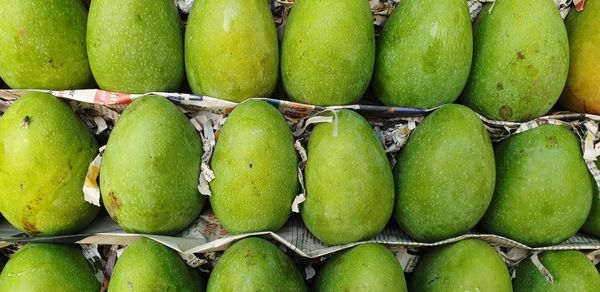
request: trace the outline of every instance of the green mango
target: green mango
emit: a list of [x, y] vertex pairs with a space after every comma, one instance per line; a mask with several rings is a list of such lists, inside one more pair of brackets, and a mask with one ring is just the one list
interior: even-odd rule
[[557, 125], [543, 125], [510, 137], [499, 144], [495, 151], [497, 179], [494, 195], [491, 204], [482, 220], [483, 227], [489, 232], [507, 237], [533, 247], [557, 244], [562, 242], [574, 234], [584, 223], [591, 207], [594, 188], [582, 155], [579, 141], [568, 128]]
[[309, 138], [307, 151], [308, 157], [305, 170], [307, 197], [301, 208], [301, 214], [305, 224], [312, 234], [328, 245], [343, 244], [371, 238], [383, 229], [391, 216], [394, 203], [394, 183], [391, 168], [377, 135], [365, 119], [352, 110], [339, 110], [331, 123], [321, 123], [315, 126]]
[[15, 292], [60, 291], [69, 292], [100, 291], [101, 286], [99, 281], [96, 278], [91, 266], [84, 257], [81, 250], [74, 245], [43, 243], [31, 243], [26, 245], [15, 253], [7, 263], [0, 276], [0, 292]]
[[211, 162], [215, 177], [210, 185], [212, 193], [210, 202], [214, 212], [225, 229], [234, 234], [262, 231], [276, 231], [283, 226], [291, 214], [291, 206], [298, 189], [297, 165], [298, 160], [291, 131], [281, 113], [274, 107], [264, 101], [248, 100], [237, 106], [228, 117], [219, 136]]
[[317, 292], [322, 291], [407, 291], [407, 288], [403, 270], [397, 258], [386, 248], [380, 244], [372, 243], [367, 243], [343, 252], [328, 259], [319, 272], [313, 290]]
[[182, 230], [198, 216], [205, 202], [205, 197], [200, 195], [197, 187], [199, 178], [202, 152], [200, 139], [196, 131], [180, 109], [167, 99], [157, 96], [145, 96], [136, 100], [126, 108], [113, 130], [107, 144], [101, 166], [100, 183], [102, 198], [106, 209], [115, 222], [128, 232], [162, 234], [173, 234]]
[[167, 247], [150, 239], [142, 238], [129, 245], [118, 259], [112, 273], [108, 289], [112, 292], [129, 291], [204, 291], [204, 284], [202, 279], [198, 273], [187, 265], [182, 259], [179, 254]]
[[0, 121], [0, 210], [6, 219], [16, 228], [33, 235], [60, 235], [73, 233], [88, 225], [97, 215], [99, 208], [86, 202], [82, 190], [89, 164], [97, 154], [98, 146], [96, 140], [89, 130], [66, 103], [55, 97], [45, 93], [29, 93], [21, 97], [10, 106]]
[[263, 0], [196, 0], [193, 5], [188, 19], [185, 36], [185, 63], [188, 81], [192, 91], [196, 94], [206, 95], [236, 102], [240, 102], [249, 98], [270, 96], [277, 84], [279, 63], [279, 48], [277, 34], [272, 14], [268, 2]]
[[527, 121], [538, 117], [548, 112], [559, 98], [566, 81], [569, 65], [569, 46], [565, 27], [553, 0], [504, 0], [491, 4], [485, 5], [474, 26], [474, 56], [470, 76], [460, 101], [482, 115], [490, 119], [512, 121]]
[[494, 154], [490, 138], [485, 127], [477, 115], [465, 106], [450, 104], [442, 107], [426, 117], [411, 135], [407, 143], [398, 156], [396, 166], [394, 170], [396, 190], [396, 200], [394, 217], [399, 226], [417, 241], [433, 242], [446, 239], [463, 234], [476, 225], [483, 216], [492, 198], [495, 182], [495, 172]]
[[284, 90], [293, 101], [323, 106], [334, 105], [351, 104], [359, 101], [366, 91], [372, 76], [375, 59], [375, 39], [371, 13], [368, 1], [360, 0], [340, 1], [296, 0], [288, 18], [283, 35], [281, 47], [281, 72]]
[[227, 249], [214, 268], [209, 278], [206, 291], [210, 292], [215, 291], [282, 291], [306, 291], [306, 287], [303, 279], [297, 268], [289, 257], [277, 247], [268, 241], [261, 238], [253, 237], [240, 240]]
[[538, 255], [539, 260], [542, 264], [550, 273], [553, 277], [554, 283], [548, 283], [541, 271], [537, 268], [529, 258], [522, 260], [516, 270], [516, 276], [513, 282], [513, 287], [515, 292], [519, 292], [523, 291], [532, 292], [576, 291], [583, 292], [592, 292], [599, 291], [600, 287], [600, 275], [592, 263], [585, 255], [578, 251], [572, 250], [563, 250], [561, 251], [546, 251]]
[[[598, 187], [595, 180], [590, 175], [592, 183], [592, 187], [594, 191], [592, 199], [592, 205], [590, 211], [584, 225], [580, 228], [585, 232], [596, 237], [600, 238], [600, 196]], [[596, 166], [600, 168], [600, 160], [596, 160]]]
[[372, 86], [376, 97], [386, 105], [395, 106], [423, 108], [431, 108], [444, 104], [454, 102], [460, 95], [467, 81], [471, 66], [473, 47], [471, 20], [467, 3], [463, 0], [421, 1], [414, 0], [404, 0], [396, 8], [385, 24], [379, 40]]
[[565, 23], [569, 39], [570, 59], [570, 66], [566, 85], [559, 102], [564, 108], [574, 111], [595, 114], [600, 114], [600, 54], [598, 54], [598, 48], [600, 48], [600, 25], [597, 24], [600, 17], [600, 1], [587, 1], [582, 11], [571, 9]]
[[430, 248], [420, 257], [409, 281], [409, 291], [493, 291], [500, 292], [512, 290], [509, 272], [501, 257], [496, 250], [483, 241], [476, 239], [466, 239], [451, 244]]
[[177, 91], [181, 85], [184, 75], [183, 36], [180, 17], [173, 0], [96, 0], [91, 2], [87, 27], [87, 47], [90, 65], [93, 75], [100, 88], [106, 90], [129, 93], [142, 93], [156, 91]]
[[78, 0], [30, 0], [24, 1], [0, 0], [0, 57], [0, 75], [11, 88], [20, 89], [42, 89], [61, 90], [90, 87], [94, 84], [89, 66], [85, 43], [87, 11], [82, 2]]

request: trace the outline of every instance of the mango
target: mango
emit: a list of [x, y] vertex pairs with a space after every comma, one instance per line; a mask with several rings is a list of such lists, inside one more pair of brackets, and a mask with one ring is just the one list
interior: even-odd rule
[[460, 95], [467, 81], [471, 66], [473, 46], [472, 28], [469, 10], [466, 2], [462, 0], [427, 1], [405, 0], [400, 3], [386, 22], [379, 40], [372, 84], [375, 96], [386, 105], [393, 106], [424, 108], [431, 108], [444, 104], [454, 102]]
[[137, 240], [127, 247], [118, 260], [112, 273], [108, 289], [112, 292], [129, 291], [204, 291], [204, 284], [202, 279], [197, 272], [190, 268], [175, 251], [165, 246], [150, 239], [142, 238]]
[[90, 65], [93, 75], [100, 88], [105, 90], [129, 93], [142, 93], [156, 91], [177, 91], [181, 85], [184, 77], [183, 32], [181, 26], [181, 21], [174, 1], [168, 0], [96, 0], [91, 2], [87, 27], [87, 47]]
[[572, 250], [563, 250], [561, 251], [547, 251], [538, 255], [539, 260], [542, 264], [550, 273], [553, 277], [553, 283], [548, 283], [544, 276], [533, 263], [529, 258], [522, 260], [516, 270], [516, 276], [513, 282], [514, 292], [527, 291], [546, 291], [550, 292], [557, 291], [572, 291], [591, 292], [600, 290], [600, 275], [592, 263], [585, 255], [578, 251]]
[[411, 135], [407, 143], [398, 156], [394, 173], [395, 177], [396, 199], [394, 218], [401, 228], [415, 240], [420, 241], [432, 242], [446, 239], [463, 234], [476, 225], [483, 216], [492, 198], [495, 182], [495, 172], [494, 154], [490, 138], [485, 127], [477, 115], [465, 106], [454, 104], [450, 104], [442, 107], [426, 117]]
[[409, 291], [512, 291], [510, 274], [501, 257], [496, 250], [483, 241], [476, 239], [466, 239], [448, 245], [438, 246], [428, 249], [420, 258], [409, 282]]
[[369, 3], [362, 0], [339, 1], [297, 0], [290, 12], [284, 32], [281, 45], [281, 73], [283, 86], [288, 96], [294, 101], [322, 106], [333, 105], [351, 104], [359, 101], [366, 91], [372, 76], [375, 59], [375, 43], [374, 28]]
[[277, 247], [268, 241], [261, 238], [253, 237], [240, 240], [227, 249], [214, 268], [209, 278], [206, 291], [210, 292], [217, 291], [307, 291], [303, 278], [297, 268], [289, 257]]
[[33, 235], [60, 235], [73, 233], [88, 225], [97, 215], [100, 208], [85, 202], [82, 189], [89, 164], [97, 154], [98, 146], [96, 140], [89, 130], [66, 103], [57, 98], [45, 93], [29, 93], [21, 97], [10, 106], [0, 121], [0, 210], [4, 216], [15, 228]]
[[228, 117], [219, 136], [211, 162], [215, 177], [210, 185], [212, 193], [210, 202], [214, 212], [225, 229], [234, 234], [262, 231], [276, 231], [283, 226], [291, 214], [291, 205], [298, 190], [297, 164], [298, 160], [291, 131], [281, 113], [274, 107], [264, 101], [248, 100], [236, 107]]
[[333, 122], [317, 124], [310, 135], [307, 150], [308, 158], [305, 170], [305, 176], [307, 196], [301, 207], [301, 214], [305, 224], [312, 234], [328, 245], [342, 244], [371, 238], [383, 229], [391, 216], [394, 203], [394, 184], [392, 172], [382, 146], [375, 132], [363, 117], [351, 110], [341, 110], [333, 114]]
[[74, 245], [43, 243], [31, 243], [26, 245], [16, 252], [8, 262], [0, 275], [0, 292], [6, 292], [21, 291], [19, 292], [52, 291], [78, 292], [88, 291], [95, 292], [100, 290], [101, 284], [96, 278], [91, 266], [84, 257], [80, 249]]
[[380, 244], [372, 243], [368, 243], [353, 248], [336, 255], [326, 261], [324, 265], [320, 270], [313, 288], [314, 291], [407, 291], [406, 283], [403, 270], [397, 258], [386, 248]]
[[185, 36], [185, 63], [188, 81], [192, 91], [196, 94], [211, 96], [236, 102], [240, 102], [249, 98], [270, 96], [277, 84], [279, 63], [279, 47], [277, 34], [273, 18], [268, 2], [261, 0], [199, 0], [194, 3], [188, 19]]
[[600, 27], [597, 22], [600, 17], [600, 3], [597, 1], [586, 1], [584, 10], [578, 11], [572, 8], [565, 22], [569, 40], [570, 58], [570, 64], [568, 76], [564, 90], [559, 102], [562, 106], [572, 111], [582, 112], [596, 114], [600, 114], [600, 57], [597, 52], [600, 47]]
[[579, 141], [568, 128], [558, 125], [543, 125], [510, 137], [499, 144], [495, 150], [497, 181], [494, 194], [491, 204], [482, 220], [483, 227], [489, 232], [503, 236], [533, 247], [558, 244], [575, 234], [584, 223], [591, 207], [594, 187], [583, 159]]
[[549, 0], [504, 0], [484, 6], [474, 26], [474, 56], [470, 76], [460, 101], [482, 115], [490, 119], [510, 121], [528, 121], [547, 113], [557, 101], [565, 84], [569, 67], [569, 47], [565, 26], [553, 1]]
[[0, 57], [0, 77], [13, 89], [42, 89], [61, 90], [91, 87], [93, 83], [92, 75], [89, 67], [85, 44], [87, 12], [82, 2], [78, 0], [34, 0], [22, 1], [0, 0]]
[[127, 232], [162, 234], [173, 234], [182, 230], [194, 220], [200, 212], [206, 199], [199, 194], [198, 187], [202, 151], [200, 139], [196, 131], [180, 109], [167, 99], [156, 96], [145, 96], [136, 100], [127, 107], [113, 129], [105, 150], [100, 173], [100, 184], [103, 203], [111, 218]]
[[[584, 224], [581, 228], [581, 230], [587, 233], [596, 237], [600, 238], [600, 196], [598, 188], [595, 181], [592, 176], [592, 187], [594, 191], [592, 199], [592, 205], [590, 211], [586, 220]], [[596, 161], [596, 165], [598, 168], [600, 161]]]

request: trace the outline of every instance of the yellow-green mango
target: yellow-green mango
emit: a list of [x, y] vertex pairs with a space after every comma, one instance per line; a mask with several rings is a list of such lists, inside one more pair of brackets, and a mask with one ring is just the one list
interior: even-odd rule
[[81, 249], [74, 245], [43, 243], [31, 243], [26, 245], [16, 252], [7, 263], [0, 276], [0, 292], [26, 292], [49, 291], [80, 292], [95, 292], [100, 291], [101, 286], [99, 281], [96, 278], [91, 266], [87, 261], [83, 255]]
[[90, 65], [94, 78], [101, 89], [119, 92], [134, 93], [142, 93], [156, 91], [178, 91], [184, 77], [183, 34], [181, 27], [181, 21], [174, 1], [168, 0], [96, 0], [91, 2], [87, 27], [87, 47]]
[[543, 125], [510, 137], [499, 144], [495, 151], [497, 180], [492, 201], [482, 221], [483, 227], [489, 232], [510, 238], [524, 244], [534, 247], [558, 244], [575, 234], [585, 222], [591, 207], [594, 187], [583, 158], [579, 141], [569, 128], [558, 125]]
[[180, 255], [173, 250], [161, 244], [150, 239], [142, 238], [129, 245], [118, 259], [111, 275], [108, 290], [112, 292], [129, 291], [183, 291], [195, 292], [204, 291], [204, 284], [202, 279], [198, 273], [187, 265], [183, 260]]
[[279, 47], [277, 34], [273, 18], [268, 2], [263, 0], [196, 0], [193, 5], [187, 23], [185, 37], [185, 63], [188, 81], [192, 91], [196, 94], [206, 95], [237, 102], [256, 97], [269, 97], [274, 90], [277, 83], [279, 63]]
[[584, 10], [578, 11], [572, 8], [565, 22], [569, 39], [570, 57], [570, 66], [566, 86], [560, 99], [559, 103], [569, 110], [595, 114], [600, 114], [600, 54], [597, 53], [600, 49], [600, 25], [598, 21], [600, 18], [600, 1], [593, 0], [585, 2]]
[[360, 0], [338, 1], [304, 0], [296, 0], [288, 18], [282, 39], [281, 58], [281, 72], [284, 90], [293, 101], [323, 106], [332, 105], [351, 104], [359, 101], [366, 91], [372, 76], [375, 59], [375, 39], [371, 13], [368, 1]]
[[480, 119], [473, 111], [462, 105], [450, 104], [442, 107], [426, 117], [411, 135], [407, 143], [398, 156], [394, 171], [395, 177], [396, 199], [394, 218], [401, 228], [417, 241], [435, 242], [463, 234], [475, 226], [483, 216], [493, 196], [495, 181], [495, 168], [493, 148], [487, 131]]
[[342, 244], [371, 238], [383, 229], [391, 216], [394, 203], [394, 183], [391, 168], [378, 137], [367, 121], [356, 112], [349, 110], [336, 111], [332, 123], [321, 123], [315, 126], [309, 138], [307, 151], [308, 157], [305, 170], [307, 197], [301, 208], [301, 214], [305, 224], [312, 234], [328, 245]]
[[282, 292], [293, 291], [307, 291], [303, 278], [291, 259], [281, 250], [275, 245], [264, 239], [256, 237], [251, 237], [240, 240], [227, 249], [214, 268], [209, 278], [206, 291], [212, 292], [229, 291], [278, 291]]
[[549, 283], [541, 272], [533, 263], [530, 258], [525, 259], [520, 262], [516, 270], [516, 276], [513, 282], [513, 287], [515, 292], [554, 292], [567, 291], [590, 292], [595, 292], [600, 290], [600, 275], [590, 260], [583, 254], [579, 251], [573, 250], [559, 250], [555, 251], [546, 251], [538, 255], [539, 262], [549, 271], [553, 278], [553, 282]]
[[471, 66], [473, 45], [471, 20], [466, 0], [425, 1], [413, 0], [403, 0], [395, 9], [385, 24], [379, 40], [373, 80], [373, 88], [376, 97], [386, 105], [407, 107], [430, 108], [456, 101], [467, 82]]
[[538, 117], [548, 112], [557, 101], [565, 84], [569, 67], [569, 45], [565, 27], [558, 10], [552, 0], [503, 0], [484, 6], [474, 26], [474, 55], [469, 79], [460, 101], [489, 119], [511, 121], [527, 121]]
[[500, 255], [488, 244], [478, 239], [466, 239], [451, 244], [429, 248], [420, 258], [409, 282], [409, 291], [483, 291], [508, 292], [512, 291], [511, 280], [508, 269]]
[[89, 130], [66, 103], [55, 97], [45, 93], [29, 93], [21, 97], [11, 105], [0, 120], [0, 210], [6, 219], [16, 228], [33, 235], [58, 235], [74, 233], [87, 225], [97, 216], [99, 208], [85, 201], [82, 189], [89, 164], [97, 154], [98, 148], [97, 142]]
[[320, 270], [313, 288], [315, 292], [338, 291], [392, 291], [396, 292], [407, 291], [407, 287], [403, 270], [397, 258], [385, 247], [379, 244], [373, 243], [368, 243], [353, 248], [336, 255], [326, 261], [324, 265]]
[[248, 100], [237, 106], [228, 117], [219, 136], [211, 162], [215, 177], [210, 185], [212, 193], [210, 202], [214, 212], [225, 229], [234, 234], [262, 231], [278, 231], [291, 215], [291, 206], [298, 189], [297, 165], [298, 160], [291, 131], [281, 113], [274, 107], [264, 101]]
[[90, 87], [93, 83], [88, 61], [85, 41], [87, 12], [81, 0], [30, 0], [24, 1], [0, 0], [0, 76], [11, 88], [20, 89], [40, 89], [63, 90]]
[[194, 220], [200, 212], [205, 202], [205, 197], [200, 195], [197, 187], [199, 178], [202, 151], [200, 137], [182, 111], [168, 100], [158, 96], [143, 96], [128, 106], [116, 124], [109, 138], [101, 165], [100, 178], [101, 193], [105, 208], [116, 223], [127, 232], [162, 234], [173, 234], [182, 230]]

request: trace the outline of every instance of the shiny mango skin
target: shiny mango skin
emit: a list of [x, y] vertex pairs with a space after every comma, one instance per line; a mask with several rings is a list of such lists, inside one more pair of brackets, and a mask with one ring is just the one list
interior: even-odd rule
[[559, 102], [563, 106], [572, 111], [582, 112], [596, 114], [600, 114], [600, 56], [598, 53], [600, 46], [600, 26], [597, 21], [600, 17], [600, 1], [586, 1], [583, 11], [578, 11], [571, 9], [565, 23], [569, 39], [570, 57], [570, 67], [566, 85]]
[[400, 3], [386, 22], [379, 40], [372, 84], [375, 96], [386, 105], [419, 108], [431, 108], [444, 104], [454, 102], [460, 95], [468, 79], [471, 67], [473, 44], [471, 20], [467, 3], [462, 0], [422, 1], [416, 0], [405, 0]]
[[177, 91], [184, 80], [183, 33], [178, 12], [174, 2], [170, 0], [96, 0], [91, 2], [87, 30], [87, 47], [91, 69], [95, 79], [101, 89], [112, 91], [130, 93], [143, 93], [157, 91]]
[[579, 251], [573, 250], [559, 250], [555, 251], [546, 251], [538, 255], [540, 261], [553, 277], [554, 283], [548, 283], [544, 276], [529, 258], [522, 260], [519, 264], [516, 270], [516, 276], [513, 282], [514, 292], [552, 292], [567, 291], [594, 292], [600, 290], [600, 275], [590, 260], [583, 254]]
[[98, 150], [97, 142], [86, 126], [66, 103], [59, 99], [46, 93], [29, 93], [21, 97], [10, 106], [0, 120], [0, 210], [6, 219], [16, 228], [29, 234], [46, 236], [70, 234], [80, 230], [91, 222], [101, 209], [85, 201], [82, 189], [89, 165], [96, 155]]
[[291, 206], [299, 187], [297, 172], [298, 160], [291, 131], [281, 113], [274, 107], [264, 101], [248, 100], [237, 106], [229, 115], [219, 136], [211, 162], [215, 178], [210, 184], [212, 193], [210, 202], [214, 212], [225, 229], [234, 234], [262, 231], [276, 231], [283, 226], [291, 214]]
[[277, 83], [279, 63], [279, 47], [277, 34], [272, 14], [268, 2], [261, 0], [196, 0], [193, 5], [188, 19], [185, 36], [185, 62], [188, 81], [193, 93], [201, 95], [205, 95], [236, 102], [240, 102], [249, 98], [258, 97], [269, 97], [274, 90]]
[[510, 137], [498, 144], [495, 151], [497, 180], [493, 199], [481, 222], [486, 231], [510, 238], [531, 247], [545, 246], [559, 244], [576, 233], [586, 220], [591, 207], [594, 188], [582, 155], [579, 141], [569, 128], [558, 125], [543, 125]]
[[484, 6], [473, 28], [474, 40], [473, 62], [469, 79], [460, 101], [485, 117], [495, 120], [516, 121], [528, 121], [543, 115], [549, 111], [559, 98], [565, 84], [569, 67], [569, 48], [566, 30], [557, 8], [551, 0], [504, 0]]
[[427, 250], [420, 258], [409, 282], [409, 291], [487, 291], [508, 292], [512, 291], [511, 280], [508, 269], [501, 257], [493, 247], [478, 239], [466, 239], [451, 244], [433, 247]]
[[389, 291], [398, 292], [407, 291], [407, 287], [404, 273], [399, 261], [392, 252], [382, 245], [375, 243], [366, 243], [342, 252], [328, 259], [321, 268], [315, 282], [313, 291], [317, 292], [336, 291]]
[[394, 218], [401, 228], [417, 241], [433, 242], [464, 234], [476, 225], [483, 216], [491, 201], [494, 190], [496, 175], [493, 147], [486, 129], [477, 115], [465, 106], [450, 103], [438, 109], [424, 119], [412, 133], [407, 143], [398, 156], [394, 172], [395, 177], [396, 199]]
[[178, 253], [163, 245], [150, 239], [145, 238], [141, 238], [129, 245], [118, 259], [111, 275], [108, 289], [112, 292], [127, 291], [186, 291], [193, 292], [204, 291], [204, 284], [202, 279], [198, 273], [186, 264]]
[[229, 247], [217, 263], [210, 275], [207, 285], [206, 291], [210, 292], [231, 291], [279, 291], [284, 292], [291, 291], [307, 291], [303, 278], [291, 259], [281, 250], [275, 245], [264, 239], [256, 237], [249, 237], [238, 241]]
[[[382, 146], [374, 131], [363, 117], [351, 110], [341, 110], [336, 113], [332, 122], [317, 124], [310, 135], [307, 150], [308, 158], [305, 170], [305, 178], [307, 195], [306, 200], [301, 206], [301, 214], [304, 222], [311, 233], [326, 244], [331, 245], [342, 244], [371, 238], [383, 229], [391, 216], [394, 203], [394, 184], [392, 172]], [[337, 132], [334, 137], [335, 122], [337, 125]]]
[[373, 72], [375, 57], [375, 39], [371, 13], [368, 1], [358, 0], [340, 1], [296, 0], [290, 13], [283, 35], [281, 47], [281, 73], [283, 86], [288, 96], [294, 101], [309, 104], [325, 106], [357, 103], [362, 97], [367, 89]]
[[100, 184], [103, 203], [111, 218], [127, 232], [161, 234], [173, 234], [182, 230], [197, 217], [205, 203], [205, 197], [200, 195], [197, 188], [200, 171], [202, 151], [200, 137], [182, 111], [166, 98], [155, 96], [145, 96], [136, 100], [127, 107], [113, 129], [105, 150], [100, 172]]
[[30, 243], [19, 249], [7, 263], [0, 276], [0, 292], [12, 292], [16, 291], [23, 292], [52, 291], [77, 292], [95, 292], [100, 291], [101, 286], [99, 281], [96, 278], [92, 268], [83, 255], [81, 249], [74, 245], [46, 243]]
[[85, 43], [87, 11], [83, 4], [80, 0], [0, 0], [0, 56], [0, 75], [9, 87], [16, 89], [40, 89], [61, 90], [91, 87], [93, 83], [92, 75], [89, 67]]

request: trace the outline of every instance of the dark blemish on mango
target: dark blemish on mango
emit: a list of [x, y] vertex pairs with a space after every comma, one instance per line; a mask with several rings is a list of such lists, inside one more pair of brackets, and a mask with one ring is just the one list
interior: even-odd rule
[[511, 118], [513, 113], [511, 107], [507, 105], [503, 105], [499, 110], [498, 113], [500, 117], [504, 120], [507, 120]]
[[110, 192], [108, 198], [109, 196], [109, 205], [114, 209], [120, 209], [122, 205], [122, 203], [115, 193], [114, 192]]
[[23, 226], [26, 232], [33, 235], [37, 235], [41, 233], [34, 224], [30, 222], [26, 219], [24, 219], [23, 222]]
[[558, 143], [558, 138], [557, 140], [556, 136], [550, 136], [546, 137], [546, 143], [549, 148], [551, 148], [557, 145]]
[[52, 63], [53, 61], [52, 57], [51, 59], [48, 60], [48, 63]]
[[517, 59], [522, 61], [523, 59], [524, 61], [525, 57], [523, 53], [521, 51], [517, 51]]
[[499, 91], [503, 90], [504, 88], [504, 87], [502, 82], [498, 82], [496, 85], [496, 90]]
[[253, 168], [253, 164], [251, 162], [249, 165], [249, 168]]
[[21, 126], [22, 127], [28, 128], [31, 121], [31, 117], [27, 115], [27, 117], [26, 115], [22, 121]]
[[24, 189], [23, 185], [21, 182], [19, 185], [20, 190], [23, 191]]

